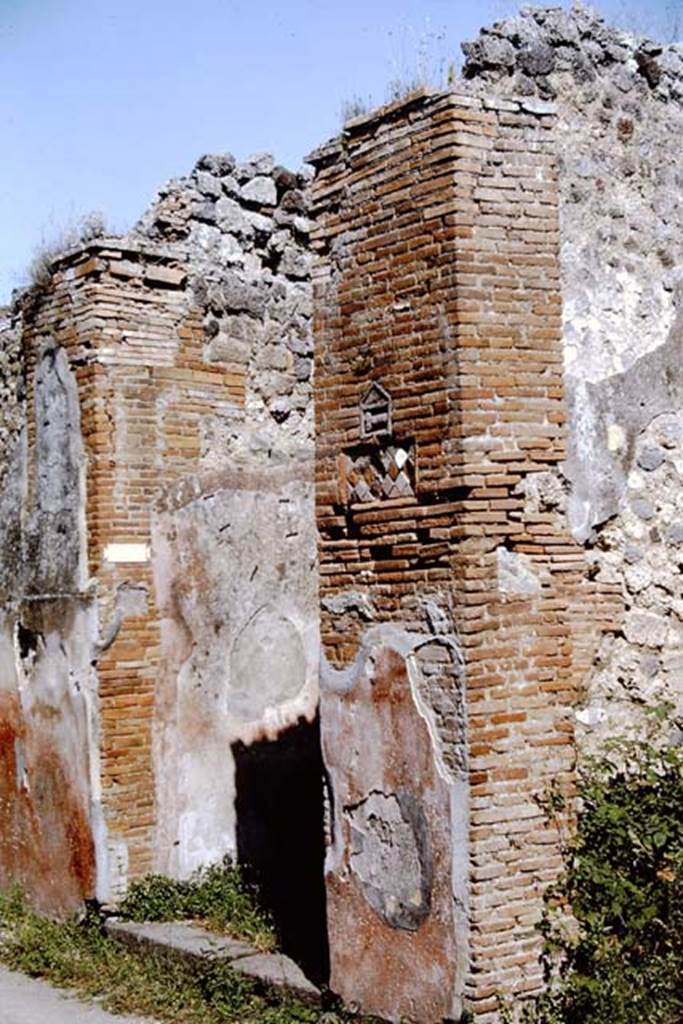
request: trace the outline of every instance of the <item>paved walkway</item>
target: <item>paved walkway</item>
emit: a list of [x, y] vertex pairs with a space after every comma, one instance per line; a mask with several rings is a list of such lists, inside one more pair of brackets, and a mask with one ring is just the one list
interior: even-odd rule
[[112, 1015], [95, 1006], [86, 1004], [53, 988], [44, 981], [32, 979], [22, 974], [11, 972], [0, 966], [0, 1024], [149, 1024], [140, 1018], [136, 1018]]

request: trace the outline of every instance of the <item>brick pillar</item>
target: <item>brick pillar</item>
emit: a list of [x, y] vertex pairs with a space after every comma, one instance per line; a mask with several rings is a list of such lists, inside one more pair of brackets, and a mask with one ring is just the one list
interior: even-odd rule
[[[112, 892], [121, 891], [129, 879], [154, 869], [155, 799], [159, 773], [171, 769], [155, 760], [155, 719], [173, 714], [173, 707], [160, 706], [159, 683], [167, 651], [162, 644], [163, 610], [157, 605], [157, 558], [153, 522], [162, 493], [198, 471], [201, 454], [201, 422], [209, 410], [216, 412], [244, 404], [244, 373], [228, 373], [222, 365], [206, 364], [202, 313], [194, 303], [182, 252], [148, 246], [129, 247], [124, 244], [98, 249], [90, 261], [75, 268], [90, 291], [99, 328], [93, 340], [95, 380], [83, 431], [89, 454], [87, 522], [90, 572], [98, 581], [101, 644], [97, 664], [99, 686], [102, 796], [109, 849], [109, 873]], [[81, 316], [78, 329], [86, 327]]]
[[560, 868], [558, 841], [536, 800], [552, 782], [571, 794], [573, 665], [570, 621], [585, 570], [580, 552], [566, 533], [561, 515], [529, 500], [535, 483], [564, 458], [557, 176], [553, 151], [553, 114], [545, 105], [424, 92], [348, 124], [342, 137], [314, 154], [317, 453], [317, 512], [320, 537], [323, 658], [321, 708], [323, 751], [331, 789], [326, 875], [333, 990], [370, 1013], [428, 1021], [458, 1017], [465, 1004], [485, 1021], [496, 1007], [496, 994], [523, 995], [540, 987], [538, 920], [543, 889]]
[[[83, 493], [78, 500], [78, 522], [83, 521], [82, 536], [61, 541], [48, 533], [43, 546], [62, 549], [76, 565], [75, 595], [91, 613], [88, 635], [82, 627], [77, 638], [78, 655], [91, 669], [88, 727], [82, 726], [78, 739], [83, 748], [79, 784], [90, 793], [89, 829], [97, 854], [98, 895], [106, 899], [121, 893], [129, 879], [153, 870], [157, 784], [167, 765], [159, 765], [160, 753], [155, 747], [155, 720], [173, 715], [173, 706], [160, 706], [159, 684], [168, 650], [162, 644], [162, 610], [158, 606], [153, 520], [163, 492], [175, 486], [177, 493], [200, 466], [203, 417], [244, 406], [244, 372], [205, 362], [203, 320], [190, 288], [183, 250], [114, 239], [90, 244], [58, 260], [50, 285], [26, 319], [25, 338], [31, 404], [35, 361], [45, 349], [59, 353], [61, 376], [72, 380], [78, 412], [70, 432], [80, 435]], [[60, 576], [48, 589], [64, 591], [66, 568], [51, 555]], [[35, 447], [30, 423], [29, 447]], [[90, 880], [84, 895], [92, 895]]]

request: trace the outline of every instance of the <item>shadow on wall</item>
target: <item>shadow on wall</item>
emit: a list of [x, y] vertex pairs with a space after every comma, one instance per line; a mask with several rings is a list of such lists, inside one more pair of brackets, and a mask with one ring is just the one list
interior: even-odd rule
[[283, 952], [295, 960], [314, 983], [324, 986], [329, 980], [329, 963], [324, 876], [324, 818], [323, 767], [321, 754], [319, 720], [312, 723], [301, 720], [274, 740], [263, 739], [248, 746], [240, 742], [233, 745], [236, 773], [237, 848], [239, 861], [248, 880], [259, 887], [263, 904], [272, 916]]

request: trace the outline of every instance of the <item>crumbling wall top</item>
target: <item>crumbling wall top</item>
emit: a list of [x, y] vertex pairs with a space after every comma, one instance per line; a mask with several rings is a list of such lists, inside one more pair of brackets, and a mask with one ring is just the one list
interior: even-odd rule
[[651, 94], [663, 103], [683, 100], [683, 44], [675, 43], [667, 45], [606, 25], [604, 19], [589, 7], [577, 3], [568, 10], [557, 6], [523, 7], [519, 13], [482, 29], [477, 39], [462, 44], [466, 59], [463, 68], [464, 79], [477, 79], [485, 89], [487, 83], [504, 84], [507, 92], [524, 95], [536, 95], [548, 99], [570, 92], [570, 81], [579, 86], [588, 86], [601, 78], [610, 78], [621, 93]]
[[443, 89], [439, 87], [423, 86], [410, 92], [398, 99], [348, 119], [344, 123], [342, 132], [317, 148], [306, 157], [306, 162], [318, 170], [336, 161], [344, 149], [345, 142], [361, 134], [366, 134], [380, 124], [400, 120], [414, 112], [416, 117], [427, 104], [448, 100], [453, 107], [541, 115], [555, 114], [555, 104], [530, 95], [503, 96], [492, 91], [488, 93], [475, 93], [469, 83], [461, 81], [451, 88]]

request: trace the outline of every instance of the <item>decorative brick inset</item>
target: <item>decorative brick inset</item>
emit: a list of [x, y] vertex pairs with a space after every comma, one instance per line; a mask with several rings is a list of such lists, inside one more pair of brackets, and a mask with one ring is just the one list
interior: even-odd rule
[[363, 446], [341, 456], [342, 489], [346, 491], [346, 500], [347, 504], [364, 503], [387, 499], [412, 496], [414, 492], [415, 466], [414, 447], [408, 444], [395, 443], [377, 447]]

